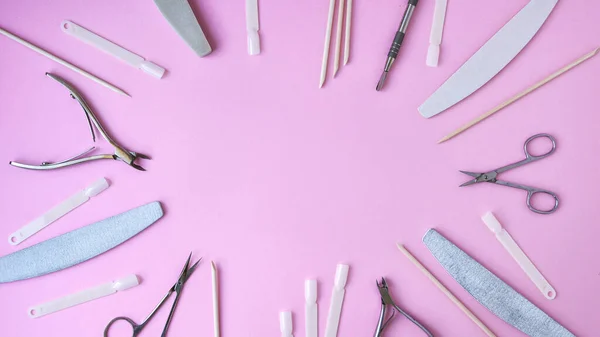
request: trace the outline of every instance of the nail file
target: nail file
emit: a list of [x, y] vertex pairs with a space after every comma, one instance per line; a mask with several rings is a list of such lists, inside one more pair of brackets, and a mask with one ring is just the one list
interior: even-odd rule
[[280, 312], [280, 326], [281, 336], [284, 337], [293, 337], [292, 314], [290, 311], [283, 311], [285, 312]]
[[484, 85], [505, 67], [529, 42], [541, 27], [559, 0], [532, 0], [494, 35], [439, 88], [417, 109], [424, 118], [429, 118], [438, 114], [464, 99]]
[[443, 30], [446, 12], [447, 4], [447, 0], [435, 0], [435, 4], [433, 18], [432, 26], [429, 40], [430, 44], [428, 50], [426, 61], [426, 65], [432, 67], [437, 67], [438, 65], [440, 51], [440, 47], [442, 40]]
[[136, 275], [132, 274], [120, 279], [106, 283], [54, 300], [29, 308], [28, 313], [31, 318], [37, 318], [62, 310], [100, 298], [113, 294], [119, 291], [123, 291], [139, 285], [139, 281]]
[[205, 56], [211, 53], [212, 49], [187, 0], [153, 0], [163, 15], [184, 41], [201, 57]]
[[318, 337], [318, 318], [317, 295], [317, 281], [313, 279], [305, 281], [305, 327], [306, 337]]
[[159, 202], [153, 202], [72, 231], [5, 256], [0, 257], [0, 283], [11, 282], [40, 276], [67, 268], [81, 263], [99, 255], [121, 244], [141, 232], [163, 216], [163, 211]]
[[248, 51], [249, 55], [256, 55], [260, 54], [260, 46], [259, 23], [258, 0], [246, 0], [246, 23], [247, 37]]
[[574, 335], [504, 282], [436, 231], [431, 228], [422, 239], [424, 243], [438, 261], [459, 284], [481, 304], [502, 320], [531, 337], [574, 337]]
[[498, 240], [515, 260], [531, 280], [547, 299], [551, 300], [556, 297], [556, 292], [554, 289], [525, 254], [506, 230], [502, 226], [496, 218], [491, 212], [487, 212], [482, 218], [483, 221], [487, 226], [496, 236]]
[[336, 270], [334, 287], [332, 291], [331, 301], [326, 324], [325, 337], [336, 337], [338, 329], [345, 292], [345, 287], [350, 266], [342, 264], [338, 264]]
[[164, 75], [165, 69], [118, 45], [70, 21], [63, 21], [60, 27], [63, 32], [76, 38], [104, 52], [117, 58], [135, 68], [139, 69], [156, 78], [160, 78]]
[[71, 211], [85, 203], [92, 197], [96, 196], [109, 187], [108, 181], [104, 178], [101, 178], [82, 190], [73, 195], [42, 215], [8, 236], [8, 242], [13, 245], [17, 245], [57, 220]]

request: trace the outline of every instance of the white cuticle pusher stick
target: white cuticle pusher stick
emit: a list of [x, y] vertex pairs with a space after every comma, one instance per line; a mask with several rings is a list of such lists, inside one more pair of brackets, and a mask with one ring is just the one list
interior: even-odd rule
[[334, 287], [332, 293], [331, 301], [326, 324], [325, 337], [336, 337], [340, 320], [341, 311], [345, 293], [345, 287], [350, 266], [342, 264], [338, 264], [336, 270]]
[[517, 244], [510, 235], [502, 226], [492, 213], [488, 211], [482, 218], [483, 221], [493, 233], [495, 233], [496, 237], [515, 260], [531, 280], [546, 298], [551, 300], [556, 297], [556, 292], [552, 286], [548, 282]]
[[219, 299], [218, 272], [215, 262], [211, 261], [212, 290], [213, 308], [213, 317], [214, 333], [214, 337], [220, 337], [220, 318]]
[[13, 233], [8, 238], [8, 242], [13, 245], [17, 245], [57, 220], [66, 214], [88, 201], [92, 197], [97, 195], [109, 187], [108, 181], [104, 178], [101, 178], [82, 190], [73, 195], [50, 210]]
[[293, 337], [292, 315], [291, 311], [283, 311], [285, 312], [280, 312], [280, 323], [281, 337]]
[[306, 337], [318, 337], [318, 318], [317, 295], [317, 281], [314, 279], [310, 279], [305, 281], [305, 325]]
[[260, 39], [259, 30], [260, 28], [259, 23], [258, 0], [246, 0], [246, 23], [247, 37], [248, 51], [249, 55], [256, 55], [260, 54]]
[[163, 77], [165, 69], [151, 62], [146, 60], [142, 57], [84, 28], [70, 21], [63, 21], [61, 24], [61, 29], [67, 34], [75, 37], [80, 40], [117, 58], [134, 67], [139, 69], [152, 76], [159, 79]]
[[435, 0], [435, 4], [433, 18], [432, 26], [430, 36], [430, 43], [427, 55], [426, 61], [426, 65], [432, 67], [437, 67], [438, 65], [440, 51], [440, 47], [442, 40], [443, 30], [446, 12], [447, 4], [447, 0]]
[[139, 280], [136, 275], [132, 274], [117, 280], [113, 281], [91, 288], [42, 304], [29, 308], [28, 314], [32, 318], [37, 318], [68, 308], [106, 296], [137, 286], [139, 284]]

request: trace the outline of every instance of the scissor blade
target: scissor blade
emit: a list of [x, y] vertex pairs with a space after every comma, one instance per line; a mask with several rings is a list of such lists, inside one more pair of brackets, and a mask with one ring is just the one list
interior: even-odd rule
[[460, 185], [459, 186], [459, 187], [463, 187], [478, 183], [477, 179], [474, 179], [470, 180]]
[[190, 267], [188, 268], [186, 273], [184, 283], [189, 278], [196, 269], [199, 264], [202, 260], [202, 258], [199, 259], [199, 260]]
[[461, 171], [463, 170], [459, 171], [462, 173], [476, 178], [482, 174], [480, 173], [471, 172], [467, 171]]

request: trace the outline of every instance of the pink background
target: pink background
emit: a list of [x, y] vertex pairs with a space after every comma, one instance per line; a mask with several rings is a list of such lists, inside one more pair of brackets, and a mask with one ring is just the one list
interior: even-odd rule
[[[336, 263], [351, 264], [339, 336], [372, 336], [381, 306], [374, 279], [387, 276], [396, 302], [439, 336], [479, 336], [483, 333], [396, 250], [395, 243], [400, 241], [500, 337], [522, 335], [478, 304], [440, 266], [419, 240], [433, 226], [578, 336], [598, 336], [600, 304], [598, 193], [599, 58], [593, 59], [450, 142], [437, 146], [436, 141], [459, 125], [598, 46], [600, 1], [560, 1], [540, 32], [513, 62], [480, 91], [449, 111], [427, 121], [418, 114], [417, 107], [484, 42], [525, 5], [527, 1], [449, 1], [439, 69], [427, 68], [425, 62], [434, 1], [420, 1], [403, 47], [383, 93], [373, 90], [407, 1], [355, 1], [351, 59], [334, 80], [329, 73], [323, 90], [318, 85], [328, 1], [260, 1], [262, 55], [247, 56], [244, 1], [191, 0], [214, 47], [214, 53], [200, 60], [176, 34], [151, 1], [0, 1], [0, 26], [127, 90], [134, 98], [120, 96], [0, 36], [0, 176], [1, 232], [7, 235], [103, 175], [113, 183], [110, 189], [17, 247], [0, 243], [1, 256], [156, 199], [164, 203], [165, 218], [132, 240], [96, 259], [54, 274], [0, 286], [0, 315], [3, 336], [99, 336], [110, 319], [123, 314], [141, 322], [175, 280], [189, 252], [217, 262], [221, 271], [222, 336], [278, 336], [278, 311], [293, 310], [296, 336], [304, 336], [304, 279], [319, 279], [320, 336], [324, 330]], [[104, 161], [48, 172], [34, 172], [10, 167], [8, 161], [38, 162], [66, 157], [92, 144], [83, 113], [64, 88], [43, 75], [47, 70], [64, 77], [82, 91], [112, 135], [128, 149], [152, 155], [153, 160], [140, 162], [149, 171], [141, 173], [119, 162]], [[458, 189], [467, 178], [457, 170], [487, 170], [521, 159], [524, 139], [540, 131], [555, 135], [559, 148], [550, 158], [505, 174], [505, 179], [553, 190], [562, 198], [559, 211], [546, 217], [527, 210], [524, 192], [489, 184]], [[212, 336], [210, 265], [205, 262], [187, 284], [168, 336]], [[58, 24], [67, 18], [167, 68], [168, 74], [158, 81], [62, 33]], [[33, 321], [26, 313], [28, 307], [131, 273], [142, 276], [140, 287]], [[558, 292], [556, 300], [546, 301], [479, 219], [488, 209], [493, 211]], [[389, 326], [389, 335], [420, 336], [418, 329], [403, 318]], [[166, 319], [165, 307], [141, 335], [158, 336]], [[111, 151], [102, 139], [99, 152]]]

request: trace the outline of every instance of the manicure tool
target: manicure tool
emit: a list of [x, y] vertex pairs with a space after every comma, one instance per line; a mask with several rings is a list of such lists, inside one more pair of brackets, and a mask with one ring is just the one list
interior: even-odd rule
[[485, 84], [504, 68], [529, 42], [541, 27], [559, 0], [530, 0], [530, 2], [493, 36], [418, 108], [421, 115], [426, 118], [434, 116], [451, 107], [473, 93]]
[[[390, 295], [386, 280], [382, 277], [381, 282], [376, 281], [379, 291], [381, 298], [382, 305], [381, 308], [380, 315], [375, 334], [375, 337], [380, 337], [383, 335], [383, 331], [387, 326], [390, 321], [394, 318], [396, 311], [403, 315], [410, 321], [414, 324], [418, 326], [428, 337], [433, 337], [433, 334], [429, 331], [421, 324], [413, 318], [396, 304], [394, 302]], [[386, 320], [386, 316], [387, 306], [391, 306], [392, 310], [391, 316]]]
[[63, 21], [60, 26], [63, 32], [76, 38], [104, 52], [117, 58], [135, 68], [139, 69], [156, 78], [162, 78], [165, 71], [165, 69], [118, 45], [70, 21]]
[[496, 218], [491, 212], [487, 212], [482, 218], [483, 221], [487, 226], [495, 235], [498, 240], [510, 254], [531, 280], [547, 299], [551, 300], [556, 297], [556, 292], [554, 289], [539, 271], [506, 230], [502, 226]]
[[433, 275], [402, 245], [398, 243], [397, 246], [400, 251], [426, 276], [427, 276], [432, 283], [441, 291], [467, 316], [489, 337], [497, 337], [494, 333], [490, 331], [488, 327], [478, 318], [457, 298]]
[[211, 266], [212, 288], [213, 310], [213, 319], [214, 333], [214, 337], [220, 337], [220, 325], [219, 302], [219, 297], [218, 276], [217, 267], [213, 261], [211, 261]]
[[447, 4], [447, 0], [436, 0], [434, 10], [432, 26], [429, 40], [430, 44], [428, 50], [426, 61], [426, 65], [432, 67], [437, 67], [438, 65], [440, 51], [440, 47], [442, 40], [443, 30], [446, 12]]
[[318, 318], [317, 295], [317, 281], [313, 279], [305, 280], [305, 325], [306, 337], [318, 337]]
[[85, 157], [82, 156], [89, 153], [95, 149], [95, 146], [78, 155], [56, 163], [44, 162], [40, 165], [35, 165], [19, 163], [14, 161], [9, 162], [9, 164], [20, 168], [35, 170], [47, 170], [60, 168], [90, 161], [105, 159], [109, 159], [121, 161], [140, 171], [145, 171], [145, 169], [135, 163], [136, 158], [151, 159], [148, 156], [127, 150], [112, 139], [81, 95], [72, 85], [62, 78], [54, 74], [46, 73], [46, 75], [64, 86], [69, 90], [71, 97], [79, 103], [85, 112], [90, 128], [92, 134], [92, 138], [95, 143], [96, 137], [92, 125], [93, 124], [104, 139], [114, 147], [115, 154], [103, 154]]
[[71, 211], [85, 203], [92, 197], [96, 196], [109, 187], [108, 181], [104, 178], [101, 178], [82, 190], [73, 195], [56, 206], [47, 212], [21, 228], [9, 236], [8, 241], [11, 245], [16, 245], [22, 242], [36, 233], [54, 222]]
[[430, 229], [423, 238], [423, 242], [438, 261], [459, 284], [481, 304], [502, 320], [529, 336], [534, 337], [574, 337], [574, 335], [504, 282], [444, 237], [434, 229]]
[[163, 216], [163, 211], [159, 202], [153, 202], [69, 232], [15, 252], [0, 258], [0, 283], [12, 282], [27, 279], [44, 275], [71, 267], [102, 254], [132, 238], [154, 223]]
[[93, 81], [122, 95], [130, 97], [130, 95], [113, 85], [107, 82], [68, 62], [63, 60], [32, 44], [9, 32], [1, 28], [0, 29], [0, 33], [28, 48], [50, 59], [51, 60], [60, 64], [75, 72], [76, 72]]
[[344, 8], [345, 0], [338, 0], [338, 6], [339, 4], [337, 15], [338, 19], [337, 19], [336, 42], [335, 46], [334, 65], [334, 71], [333, 76], [335, 77], [339, 69], [340, 54], [341, 52], [342, 35], [344, 16]]
[[544, 79], [538, 82], [504, 102], [462, 126], [438, 141], [438, 143], [444, 142], [454, 137], [463, 132], [487, 118], [529, 94], [549, 82], [550, 82], [566, 72], [570, 70], [596, 55], [600, 51], [600, 47], [596, 49], [557, 71]]
[[292, 313], [289, 311], [283, 311], [285, 312], [280, 312], [280, 323], [281, 337], [293, 337]]
[[329, 7], [327, 24], [325, 36], [324, 50], [323, 54], [321, 71], [319, 88], [321, 88], [325, 82], [327, 70], [328, 61], [330, 44], [332, 27], [333, 25], [333, 19], [335, 8], [335, 0], [330, 0]]
[[260, 54], [260, 46], [259, 23], [258, 0], [246, 0], [246, 23], [247, 37], [248, 51], [249, 55], [256, 55]]
[[343, 65], [346, 65], [348, 63], [350, 54], [351, 27], [352, 13], [352, 0], [347, 0], [346, 3], [346, 8], [345, 27], [344, 50], [344, 60]]
[[398, 29], [395, 35], [394, 39], [390, 48], [383, 72], [377, 85], [375, 90], [379, 91], [382, 90], [384, 84], [388, 74], [395, 60], [402, 45], [405, 34], [410, 21], [417, 4], [419, 0], [408, 0], [408, 4], [404, 13], [402, 20]]
[[136, 275], [132, 274], [125, 277], [91, 288], [72, 294], [63, 297], [49, 302], [31, 307], [28, 311], [30, 318], [37, 318], [65, 309], [81, 304], [116, 293], [119, 291], [123, 291], [139, 285], [139, 281]]
[[[556, 148], [556, 142], [553, 136], [543, 133], [541, 134], [537, 134], [527, 139], [524, 144], [524, 151], [526, 158], [518, 162], [498, 168], [494, 170], [482, 173], [463, 171], [460, 172], [475, 178], [460, 185], [462, 187], [484, 182], [497, 184], [527, 191], [527, 196], [526, 203], [529, 209], [534, 212], [540, 214], [550, 214], [555, 212], [559, 204], [559, 200], [556, 194], [547, 190], [535, 188], [528, 186], [500, 180], [497, 179], [497, 176], [502, 173], [527, 164], [547, 157], [554, 153]], [[546, 138], [550, 140], [552, 144], [552, 148], [547, 153], [540, 155], [533, 155], [528, 151], [528, 146], [531, 141], [538, 138]], [[552, 209], [546, 210], [541, 210], [534, 207], [531, 203], [531, 198], [538, 193], [546, 194], [554, 198], [555, 203]]]
[[332, 292], [331, 301], [326, 323], [325, 336], [323, 337], [336, 337], [338, 329], [345, 292], [345, 287], [350, 266], [342, 264], [338, 264], [336, 270], [334, 285]]
[[162, 14], [179, 35], [198, 56], [203, 57], [211, 53], [212, 49], [187, 0], [153, 0]]
[[135, 337], [138, 336], [155, 314], [172, 294], [175, 293], [175, 298], [172, 305], [166, 322], [160, 337], [164, 337], [166, 336], [183, 289], [185, 284], [196, 269], [201, 260], [201, 259], [190, 266], [192, 254], [191, 252], [176, 282], [168, 291], [158, 304], [152, 311], [143, 321], [142, 323], [138, 324], [128, 317], [122, 316], [112, 319], [105, 328], [104, 333], [104, 337], [107, 337], [111, 327], [116, 321], [123, 321], [131, 325], [133, 331], [131, 336]]

